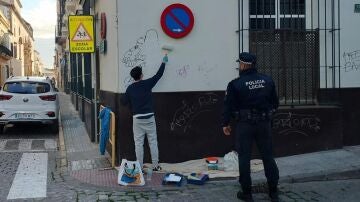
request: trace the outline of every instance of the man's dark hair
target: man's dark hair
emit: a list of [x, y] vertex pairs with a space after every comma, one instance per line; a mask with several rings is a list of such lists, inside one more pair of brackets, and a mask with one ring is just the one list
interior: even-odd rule
[[131, 77], [136, 81], [141, 79], [142, 73], [142, 68], [139, 66], [137, 66], [133, 68], [130, 73]]

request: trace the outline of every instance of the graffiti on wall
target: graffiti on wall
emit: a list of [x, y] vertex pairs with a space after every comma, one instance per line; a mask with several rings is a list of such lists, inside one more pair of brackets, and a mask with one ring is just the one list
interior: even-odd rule
[[200, 81], [204, 86], [204, 84], [208, 86], [209, 87], [213, 85], [214, 85], [214, 78], [211, 76], [215, 73], [213, 71], [219, 68], [217, 64], [210, 64], [206, 61], [204, 61], [197, 64], [185, 64], [181, 66], [177, 69], [175, 69], [177, 77], [184, 80], [188, 79], [189, 80], [193, 80]]
[[[146, 50], [154, 47], [159, 45], [159, 38], [157, 30], [153, 29], [150, 29], [146, 31], [145, 35], [144, 35], [140, 37], [135, 41], [133, 46], [125, 52], [122, 59], [122, 63], [129, 69], [138, 66], [145, 68], [147, 64], [147, 59], [148, 57], [146, 53]], [[125, 87], [128, 87], [133, 81], [131, 78], [127, 77], [124, 81]]]
[[316, 117], [315, 115], [301, 114], [295, 114], [290, 112], [288, 113], [278, 113], [274, 116], [273, 121], [273, 129], [277, 131], [278, 134], [283, 135], [298, 134], [306, 136], [310, 136], [314, 134], [319, 133], [321, 128], [320, 126], [321, 122], [320, 118]]
[[196, 98], [193, 102], [191, 102], [184, 100], [182, 102], [182, 106], [177, 109], [174, 114], [170, 125], [171, 132], [179, 129], [186, 133], [188, 129], [192, 127], [192, 124], [195, 119], [202, 113], [212, 111], [219, 100], [217, 95], [213, 93], [206, 93], [198, 96]]
[[177, 70], [177, 75], [182, 78], [186, 78], [188, 75], [190, 69], [190, 65], [184, 65], [184, 66]]
[[345, 72], [357, 71], [360, 70], [360, 50], [356, 50], [356, 51], [349, 52], [345, 52], [343, 55], [343, 58], [345, 62], [344, 68]]

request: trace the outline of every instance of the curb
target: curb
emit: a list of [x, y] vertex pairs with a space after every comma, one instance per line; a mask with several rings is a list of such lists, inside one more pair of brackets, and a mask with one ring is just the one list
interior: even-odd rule
[[[350, 179], [360, 179], [360, 166], [355, 166], [348, 169], [336, 170], [330, 170], [318, 172], [310, 173], [305, 173], [286, 176], [281, 176], [279, 180], [279, 183], [283, 184], [284, 183], [290, 183], [288, 184], [297, 183], [302, 183], [318, 181], [329, 181], [333, 180]], [[227, 179], [225, 180], [217, 180], [207, 182], [210, 184], [216, 184], [231, 183], [238, 184], [238, 179]], [[267, 183], [267, 181], [264, 175], [257, 179], [253, 179], [252, 182], [253, 182], [253, 186], [260, 186]]]
[[[351, 167], [353, 168], [338, 170], [330, 170], [318, 172], [310, 173], [297, 174], [289, 176], [284, 176], [280, 177], [279, 182], [280, 183], [303, 183], [317, 181], [337, 180], [338, 179], [348, 179], [359, 178], [360, 176], [360, 167]], [[264, 178], [258, 179], [253, 180], [253, 184], [257, 185], [267, 183], [265, 176]]]
[[59, 112], [59, 143], [60, 161], [60, 169], [61, 173], [63, 173], [67, 171], [67, 158], [65, 142], [63, 129], [61, 117], [61, 112]]
[[317, 181], [321, 181], [334, 180], [341, 179], [346, 178], [344, 179], [358, 178], [360, 175], [360, 167], [353, 167], [353, 168], [338, 170], [330, 170], [321, 172], [302, 174], [300, 174], [292, 176], [288, 176], [280, 180], [281, 183], [301, 183]]

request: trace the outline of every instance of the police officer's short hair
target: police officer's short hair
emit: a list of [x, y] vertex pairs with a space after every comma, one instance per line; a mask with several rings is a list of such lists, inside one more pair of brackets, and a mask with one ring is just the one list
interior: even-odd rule
[[136, 81], [140, 79], [142, 75], [142, 68], [139, 66], [137, 66], [133, 68], [130, 73], [131, 77]]

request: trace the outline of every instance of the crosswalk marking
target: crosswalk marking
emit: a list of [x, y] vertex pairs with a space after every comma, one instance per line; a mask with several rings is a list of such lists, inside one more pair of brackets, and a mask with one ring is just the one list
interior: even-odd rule
[[6, 144], [6, 140], [0, 140], [0, 151], [4, 150]]
[[0, 152], [16, 152], [37, 151], [41, 151], [56, 150], [57, 148], [57, 144], [56, 140], [52, 139], [0, 139]]
[[5, 150], [18, 150], [19, 146], [18, 148], [20, 141], [21, 140], [15, 140], [11, 139], [13, 140], [8, 140], [5, 146]]
[[51, 139], [46, 139], [44, 145], [46, 150], [56, 149], [57, 148], [57, 144], [55, 140]]
[[15, 199], [43, 198], [47, 197], [46, 196], [47, 186], [47, 177], [48, 157], [48, 153], [24, 153], [21, 159], [14, 179], [7, 198], [8, 200]]
[[24, 140], [20, 140], [19, 146], [18, 149], [20, 151], [26, 151], [31, 150], [31, 148], [32, 142], [25, 139]]

